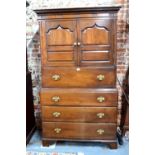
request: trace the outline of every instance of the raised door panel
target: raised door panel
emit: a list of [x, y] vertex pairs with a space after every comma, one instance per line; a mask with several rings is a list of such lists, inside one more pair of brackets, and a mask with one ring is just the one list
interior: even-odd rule
[[105, 27], [99, 26], [96, 24], [96, 21], [95, 24], [89, 27], [90, 26], [88, 26], [82, 30], [81, 35], [82, 33], [81, 38], [81, 40], [84, 46], [85, 45], [99, 45], [103, 44], [104, 45], [108, 45], [109, 43], [109, 32]]
[[75, 20], [51, 20], [43, 22], [42, 23], [42, 27], [43, 27], [41, 32], [42, 40], [41, 48], [42, 50], [42, 61], [43, 65], [52, 66], [74, 66], [76, 63], [76, 57], [77, 59], [76, 52], [77, 54], [75, 45], [74, 47], [74, 41], [75, 43], [77, 39], [76, 22]]
[[78, 35], [79, 36], [78, 41], [80, 44], [79, 49], [79, 64], [82, 66], [91, 66], [95, 65], [96, 66], [111, 65], [114, 63], [113, 48], [113, 19], [108, 18], [104, 19], [95, 18], [93, 19], [80, 19], [78, 23], [79, 28]]
[[49, 25], [47, 26], [48, 28], [46, 31], [47, 35], [46, 33], [47, 37], [47, 45], [49, 46], [53, 46], [51, 45], [55, 46], [57, 45], [62, 46], [62, 45], [66, 46], [69, 45], [73, 45], [74, 41], [74, 37], [75, 37], [73, 32], [76, 30], [72, 29], [72, 26], [70, 29], [70, 26], [66, 25], [67, 26], [66, 28], [63, 26], [61, 26], [65, 24], [64, 23], [60, 25], [58, 21], [56, 26], [55, 23], [53, 26], [52, 22], [50, 26]]

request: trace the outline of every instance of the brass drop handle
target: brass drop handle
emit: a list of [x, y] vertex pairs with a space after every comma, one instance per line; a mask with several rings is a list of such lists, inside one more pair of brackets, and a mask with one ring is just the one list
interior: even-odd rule
[[61, 77], [59, 77], [61, 76], [56, 74], [52, 76], [52, 79], [56, 81], [60, 80]]
[[59, 112], [53, 112], [53, 116], [57, 118], [58, 117], [62, 114]]
[[101, 135], [104, 133], [104, 130], [102, 129], [98, 129], [97, 132], [100, 136]]
[[101, 103], [106, 100], [105, 99], [103, 96], [99, 96], [98, 98], [97, 96], [97, 101]]
[[82, 44], [79, 42], [76, 44], [79, 46]]
[[52, 99], [52, 101], [57, 102], [61, 101], [60, 100], [60, 97], [58, 96], [53, 96]]
[[55, 133], [59, 134], [61, 132], [61, 128], [56, 128], [54, 129]]
[[99, 118], [103, 118], [105, 114], [103, 113], [98, 113], [97, 116]]
[[97, 75], [97, 79], [100, 81], [104, 80], [105, 76], [101, 74], [99, 75]]

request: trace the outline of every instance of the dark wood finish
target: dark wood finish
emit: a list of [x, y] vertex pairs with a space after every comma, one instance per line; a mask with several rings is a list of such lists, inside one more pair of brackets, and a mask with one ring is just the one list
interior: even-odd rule
[[[113, 55], [116, 53], [114, 53], [113, 38], [113, 19], [108, 19], [103, 17], [101, 18], [96, 18], [92, 19], [88, 18], [77, 20], [55, 20], [43, 22], [41, 26], [43, 27], [41, 30], [43, 36], [41, 42], [43, 42], [42, 47], [43, 45], [44, 51], [43, 49], [42, 61], [43, 65], [54, 66], [73, 66], [77, 64], [81, 66], [89, 66], [94, 65], [98, 66], [107, 65], [111, 65], [114, 63], [114, 59]], [[65, 47], [69, 48], [71, 53], [72, 53], [72, 58], [65, 53], [64, 53], [64, 57], [61, 57], [61, 63], [53, 62], [50, 61], [55, 61], [60, 59], [54, 59], [54, 57], [51, 57], [51, 53], [55, 53], [56, 51], [61, 50], [58, 52], [62, 52], [66, 48], [61, 48], [62, 46]], [[86, 57], [85, 53], [88, 53], [88, 50], [92, 56], [92, 53], [96, 51], [95, 56], [93, 53], [93, 57], [88, 55]], [[67, 61], [66, 63], [66, 60], [71, 60], [75, 62], [73, 63]], [[102, 53], [103, 54], [99, 56], [99, 52], [100, 50], [100, 54]], [[54, 46], [55, 48], [52, 47]]]
[[[112, 124], [96, 123], [75, 123], [57, 122], [43, 122], [43, 132], [44, 138], [61, 138], [66, 139], [64, 138], [71, 139], [94, 139], [104, 139], [108, 140], [107, 139], [111, 140], [115, 138], [116, 130], [116, 124]], [[100, 135], [100, 134], [96, 133], [98, 132], [96, 131], [100, 129], [103, 129], [104, 131], [104, 133]], [[56, 133], [54, 130], [57, 128], [61, 129], [60, 133]]]
[[[79, 69], [81, 70], [77, 71], [78, 66], [77, 68], [69, 68], [69, 70], [66, 66], [66, 68], [51, 68], [47, 67], [42, 69], [42, 86], [45, 87], [55, 87], [59, 88], [64, 87], [69, 87], [73, 88], [78, 87], [85, 87], [89, 88], [96, 87], [100, 88], [105, 87], [115, 87], [115, 82], [116, 78], [115, 69], [108, 68], [102, 69], [104, 68], [81, 68]], [[53, 74], [54, 75], [60, 75], [60, 80], [56, 81], [52, 79]], [[104, 79], [101, 81], [98, 80], [97, 77], [99, 74], [104, 75]]]
[[[57, 121], [74, 122], [98, 122], [98, 123], [102, 122], [106, 123], [110, 122], [112, 123], [116, 123], [117, 119], [117, 111], [116, 107], [69, 107], [47, 106], [42, 106], [42, 117], [43, 121], [48, 122], [48, 121], [52, 121], [57, 122]], [[59, 113], [60, 115], [56, 117], [54, 115], [55, 112]], [[102, 115], [103, 113], [104, 115], [103, 117]], [[101, 114], [101, 117], [98, 116], [100, 116]]]
[[74, 142], [72, 141], [81, 142], [99, 142], [108, 144], [109, 148], [112, 149], [117, 149], [117, 140], [108, 140], [110, 139], [106, 140], [104, 139], [105, 140], [99, 139], [95, 140], [97, 139], [74, 139], [76, 138], [72, 139], [70, 139], [64, 138], [66, 139], [60, 138], [51, 138], [53, 139], [49, 138], [42, 138], [42, 144], [43, 146], [47, 146], [51, 145], [57, 141], [69, 141]]
[[[42, 89], [41, 90], [40, 97], [41, 103], [42, 105], [53, 106], [57, 105], [68, 106], [102, 106], [117, 106], [118, 97], [118, 93], [116, 89], [82, 89], [78, 88], [74, 89], [62, 88], [44, 88]], [[58, 96], [60, 97], [60, 101], [56, 102], [53, 101], [51, 97]], [[102, 102], [97, 101], [97, 98], [101, 96], [104, 97], [104, 101]]]
[[112, 37], [113, 31], [113, 19], [102, 17], [104, 18], [87, 18], [79, 20], [78, 27], [79, 25], [78, 38], [78, 39], [81, 44], [81, 46], [79, 46], [80, 50], [79, 55], [80, 65], [83, 66], [93, 66], [91, 65], [100, 66], [112, 64], [114, 63], [113, 57], [114, 53], [112, 39], [113, 41], [113, 35]]
[[108, 61], [108, 51], [83, 51], [82, 56], [82, 60], [85, 61], [105, 61], [103, 60]]
[[126, 108], [125, 120], [123, 128], [123, 132], [122, 130], [123, 133], [121, 134], [125, 135], [126, 131], [129, 131], [129, 105], [127, 105]]
[[111, 148], [117, 148], [116, 131], [117, 109], [117, 105], [116, 72], [116, 24], [117, 12], [120, 7], [116, 6], [112, 7], [98, 7], [76, 8], [53, 9], [35, 10], [39, 17], [38, 17], [40, 28], [41, 57], [42, 61], [42, 87], [40, 95], [42, 111], [42, 124], [43, 130], [42, 134], [43, 138], [43, 145], [48, 145], [52, 141], [62, 140], [83, 141], [97, 141], [109, 143]]
[[48, 147], [50, 144], [50, 142], [46, 140], [42, 140], [42, 144], [44, 147]]
[[51, 141], [42, 139], [42, 145], [46, 147], [50, 146], [48, 145], [52, 145], [56, 142], [51, 140], [49, 140]]
[[48, 55], [48, 61], [64, 61], [62, 60], [67, 61], [73, 61], [74, 56], [72, 52], [50, 52], [52, 53], [48, 53], [47, 57]]
[[113, 143], [109, 143], [109, 148], [112, 149], [117, 149], [117, 142], [111, 142]]
[[41, 17], [48, 14], [50, 15], [53, 14], [59, 14], [72, 13], [70, 14], [77, 13], [85, 13], [90, 12], [88, 13], [92, 12], [93, 13], [106, 12], [110, 13], [108, 12], [115, 12], [120, 11], [118, 10], [122, 7], [120, 6], [116, 5], [118, 6], [109, 6], [105, 7], [107, 6], [103, 7], [104, 6], [100, 7], [102, 6], [96, 7], [91, 7], [75, 8], [60, 8], [44, 9], [38, 9], [34, 10], [39, 16], [40, 14], [40, 18]]
[[[43, 65], [54, 66], [74, 66], [74, 64], [76, 61], [76, 53], [77, 48], [74, 45], [77, 39], [76, 25], [76, 21], [74, 20], [54, 20], [50, 21], [42, 22], [40, 26], [41, 28], [40, 30], [42, 35], [41, 44], [43, 50], [42, 53], [42, 63]], [[56, 61], [60, 61], [61, 59], [61, 63]]]

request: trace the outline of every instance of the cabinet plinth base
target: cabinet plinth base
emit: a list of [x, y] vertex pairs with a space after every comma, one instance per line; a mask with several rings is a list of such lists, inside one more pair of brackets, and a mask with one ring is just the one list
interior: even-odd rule
[[[42, 141], [42, 145], [46, 147], [48, 147], [48, 146], [53, 144], [58, 141], [71, 141], [84, 142], [89, 142], [88, 140], [84, 141], [86, 140], [57, 140], [43, 139]], [[101, 143], [107, 144], [110, 149], [117, 149], [117, 141], [113, 141], [111, 142], [107, 140], [106, 142], [106, 140], [100, 141], [95, 141], [97, 140], [93, 141], [95, 140], [90, 140], [90, 142], [103, 142]]]

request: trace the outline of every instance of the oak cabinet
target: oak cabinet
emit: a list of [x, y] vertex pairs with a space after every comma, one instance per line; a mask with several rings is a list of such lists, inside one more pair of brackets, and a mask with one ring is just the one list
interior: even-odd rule
[[118, 93], [116, 87], [116, 27], [117, 13], [120, 7], [116, 6], [112, 7], [102, 7], [80, 8], [56, 9], [50, 9], [34, 10], [38, 15], [38, 19], [40, 27], [41, 58], [42, 68], [42, 88], [40, 94], [42, 114], [42, 135], [43, 145], [49, 145], [50, 141], [60, 140], [95, 141], [105, 142], [109, 144], [111, 148], [117, 148], [116, 132], [117, 110], [117, 101], [118, 103], [117, 95]]

